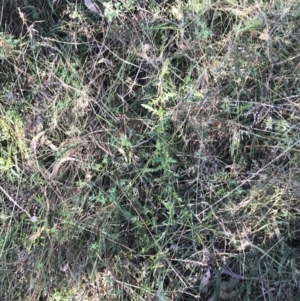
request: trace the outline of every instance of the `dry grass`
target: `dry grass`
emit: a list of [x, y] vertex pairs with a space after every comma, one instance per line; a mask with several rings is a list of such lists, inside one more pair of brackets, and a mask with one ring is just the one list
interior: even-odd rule
[[299, 21], [300, 13], [296, 1], [216, 1], [153, 1], [97, 2], [101, 15], [89, 12], [82, 1], [56, 1], [45, 4], [31, 0], [27, 2], [4, 0], [1, 6], [0, 55], [0, 233], [0, 299], [5, 300], [244, 300], [297, 300], [299, 293], [300, 256], [299, 215], [299, 155], [300, 133], [298, 127], [300, 117], [299, 94]]

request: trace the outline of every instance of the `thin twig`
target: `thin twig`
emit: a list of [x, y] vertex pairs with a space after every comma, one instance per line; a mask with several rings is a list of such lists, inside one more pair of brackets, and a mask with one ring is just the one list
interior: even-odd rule
[[6, 189], [3, 189], [0, 185], [0, 189], [12, 203], [20, 209], [27, 214], [29, 218], [31, 218], [30, 214], [15, 201], [5, 190]]

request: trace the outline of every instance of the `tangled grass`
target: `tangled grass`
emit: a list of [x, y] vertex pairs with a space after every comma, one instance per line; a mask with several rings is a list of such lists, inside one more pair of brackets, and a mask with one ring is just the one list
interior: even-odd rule
[[299, 26], [300, 10], [296, 1], [195, 1], [189, 0], [167, 1], [95, 1], [100, 14], [88, 10], [83, 1], [40, 1], [2, 0], [0, 16], [0, 233], [0, 300], [191, 300], [298, 300], [300, 267], [299, 204], [300, 84]]

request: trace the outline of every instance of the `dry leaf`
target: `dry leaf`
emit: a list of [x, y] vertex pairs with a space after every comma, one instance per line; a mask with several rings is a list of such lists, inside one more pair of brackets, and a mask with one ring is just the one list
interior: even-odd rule
[[184, 18], [182, 13], [177, 7], [173, 6], [172, 6], [170, 11], [173, 16], [178, 20], [182, 20]]
[[36, 136], [35, 135], [32, 139], [30, 143], [30, 151], [34, 154], [36, 154], [37, 143], [40, 138], [45, 134], [45, 131], [41, 131], [43, 132], [39, 132]]
[[210, 268], [204, 275], [201, 281], [200, 286], [200, 292], [205, 293], [207, 292], [208, 288], [207, 283], [208, 285], [211, 275]]
[[143, 45], [142, 50], [141, 48], [142, 53], [146, 53], [146, 52], [150, 51], [151, 47], [151, 45], [146, 43], [146, 44]]
[[261, 34], [260, 33], [259, 39], [265, 41], [269, 40], [270, 37], [268, 33], [268, 28], [265, 28]]
[[65, 274], [69, 268], [68, 262], [65, 266], [61, 266], [60, 269], [60, 271], [64, 272]]
[[128, 161], [125, 151], [121, 148], [118, 148], [118, 150], [124, 158], [127, 163]]

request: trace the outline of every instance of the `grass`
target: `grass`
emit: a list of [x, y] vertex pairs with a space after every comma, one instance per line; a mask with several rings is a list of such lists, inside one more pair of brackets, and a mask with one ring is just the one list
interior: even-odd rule
[[52, 1], [47, 4], [34, 1], [2, 0], [0, 17], [0, 234], [0, 300], [14, 300], [190, 300], [299, 300], [300, 250], [299, 224], [300, 149], [299, 70], [299, 24], [300, 12], [296, 1], [191, 1], [97, 1], [101, 14], [91, 13], [81, 1]]

